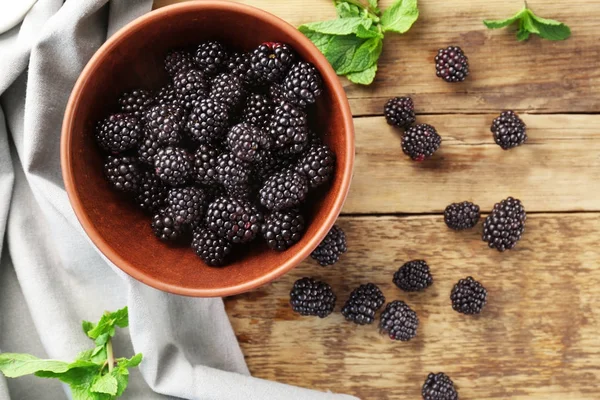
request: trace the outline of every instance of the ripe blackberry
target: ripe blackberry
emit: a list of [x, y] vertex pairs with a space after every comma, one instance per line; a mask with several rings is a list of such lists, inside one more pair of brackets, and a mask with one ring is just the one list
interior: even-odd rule
[[388, 124], [402, 128], [409, 128], [416, 120], [413, 100], [409, 97], [395, 97], [388, 100], [384, 108], [384, 113]]
[[164, 182], [172, 186], [179, 186], [185, 184], [192, 172], [193, 168], [193, 159], [185, 149], [174, 147], [159, 148], [159, 150], [154, 158], [154, 165], [157, 176]]
[[502, 252], [506, 250], [514, 248], [516, 244], [521, 238], [524, 231], [524, 227], [526, 219], [526, 212], [520, 200], [509, 197], [495, 205], [490, 215], [485, 219], [482, 240], [488, 242], [489, 248], [494, 248]]
[[143, 134], [141, 125], [135, 116], [128, 114], [113, 114], [98, 123], [96, 127], [95, 138], [100, 147], [106, 151], [115, 154], [136, 147]]
[[193, 231], [192, 249], [207, 265], [217, 267], [225, 264], [232, 251], [233, 245], [226, 240], [221, 238], [210, 230], [204, 227], [199, 227]]
[[270, 210], [280, 210], [295, 207], [304, 202], [308, 193], [309, 187], [306, 177], [292, 170], [285, 170], [276, 173], [266, 180], [260, 190], [260, 201], [263, 206]]
[[282, 84], [284, 93], [286, 100], [293, 104], [304, 106], [315, 103], [316, 99], [322, 92], [322, 79], [319, 72], [311, 62], [298, 62], [291, 67]]
[[347, 252], [347, 245], [345, 233], [338, 225], [334, 225], [325, 238], [311, 254], [311, 257], [315, 260], [322, 266], [327, 266], [335, 264], [339, 259], [343, 253]]
[[123, 93], [120, 97], [118, 101], [122, 111], [125, 113], [129, 113], [139, 119], [143, 117], [144, 111], [155, 101], [152, 95], [149, 91], [141, 89], [136, 89], [131, 91]]
[[435, 58], [436, 68], [436, 73], [439, 78], [451, 83], [460, 82], [464, 81], [469, 74], [469, 66], [468, 59], [460, 47], [454, 46], [449, 46], [448, 48], [439, 50]]
[[249, 73], [250, 69], [250, 54], [243, 52], [237, 52], [230, 55], [226, 67], [226, 71], [233, 74], [238, 76], [247, 84], [251, 83], [251, 78]]
[[290, 293], [290, 304], [294, 312], [298, 313], [304, 316], [317, 316], [323, 319], [333, 312], [336, 301], [336, 297], [330, 285], [324, 282], [318, 281], [312, 278], [305, 277], [296, 281]]
[[217, 143], [222, 139], [227, 131], [229, 116], [226, 106], [220, 102], [213, 99], [208, 98], [201, 100], [197, 103], [188, 117], [187, 128], [191, 138], [195, 141], [201, 143]]
[[199, 146], [194, 155], [194, 177], [195, 181], [203, 185], [215, 185], [218, 181], [217, 171], [218, 163], [218, 157], [220, 154], [220, 149], [211, 145], [203, 144]]
[[195, 58], [196, 63], [200, 66], [203, 72], [208, 76], [214, 76], [227, 64], [228, 56], [227, 51], [223, 44], [217, 41], [208, 41], [199, 45], [196, 51]]
[[387, 305], [380, 317], [380, 331], [383, 333], [388, 334], [392, 340], [408, 341], [416, 336], [419, 323], [418, 315], [403, 301], [396, 300], [389, 303]]
[[267, 42], [262, 44], [251, 53], [251, 67], [250, 71], [254, 78], [262, 84], [273, 83], [281, 81], [284, 77], [291, 66], [295, 59], [294, 53], [291, 47], [286, 44], [275, 42]]
[[146, 126], [148, 133], [160, 143], [165, 145], [178, 143], [182, 139], [182, 135], [185, 122], [185, 114], [182, 108], [175, 104], [157, 104], [147, 110], [145, 114]]
[[270, 122], [273, 109], [273, 103], [267, 96], [260, 94], [253, 94], [247, 98], [242, 115], [242, 120], [261, 129], [267, 128]]
[[235, 111], [236, 109], [244, 100], [246, 93], [243, 82], [239, 76], [228, 73], [222, 73], [215, 77], [211, 83], [210, 92], [210, 98], [219, 101], [229, 107], [230, 110]]
[[353, 290], [349, 298], [346, 302], [341, 311], [342, 314], [346, 319], [360, 325], [370, 324], [374, 321], [376, 311], [381, 308], [385, 301], [385, 297], [379, 288], [375, 284], [369, 283], [368, 284], [364, 284]]
[[241, 243], [246, 243], [252, 241], [260, 231], [263, 220], [263, 215], [255, 206], [250, 203], [232, 198], [220, 197], [213, 201], [208, 207], [206, 220], [208, 228], [215, 232], [218, 236], [236, 244]]
[[430, 157], [441, 146], [441, 138], [433, 126], [426, 124], [420, 124], [407, 129], [402, 138], [402, 149], [405, 154], [411, 157], [412, 160], [417, 161], [422, 161], [426, 158]]
[[184, 225], [177, 223], [172, 215], [171, 211], [167, 209], [163, 209], [153, 216], [151, 225], [154, 233], [160, 240], [165, 241], [172, 241], [176, 240], [181, 237], [184, 232]]
[[425, 260], [414, 260], [406, 263], [397, 271], [395, 273], [393, 279], [394, 284], [399, 288], [405, 291], [411, 292], [424, 290], [433, 283], [433, 278], [430, 272], [430, 269]]
[[156, 212], [164, 206], [167, 195], [167, 190], [160, 179], [153, 173], [149, 171], [145, 171], [141, 176], [139, 187], [134, 199], [138, 206], [144, 210], [151, 212]]
[[278, 104], [285, 101], [284, 89], [282, 84], [274, 83], [269, 87], [269, 95], [270, 99], [275, 103], [273, 104]]
[[200, 219], [202, 216], [206, 198], [205, 194], [202, 189], [194, 187], [185, 187], [183, 188], [173, 188], [168, 191], [166, 202], [169, 211], [177, 224], [189, 224]]
[[307, 177], [311, 188], [315, 188], [325, 183], [331, 179], [335, 168], [335, 155], [328, 146], [323, 144], [324, 145], [313, 145], [307, 152], [302, 155], [295, 168], [297, 172], [301, 173]]
[[528, 138], [526, 132], [526, 124], [512, 111], [505, 111], [493, 121], [491, 128], [495, 141], [502, 149], [506, 150], [522, 145]]
[[142, 178], [142, 172], [135, 157], [123, 156], [108, 156], [104, 166], [105, 175], [114, 188], [117, 190], [125, 192], [135, 192], [139, 190], [139, 186]]
[[271, 146], [271, 138], [266, 132], [248, 123], [241, 123], [232, 127], [227, 134], [227, 144], [233, 155], [240, 160], [250, 163], [255, 162], [261, 162], [263, 157], [267, 153]]
[[279, 154], [271, 152], [265, 154], [263, 158], [261, 163], [252, 165], [255, 174], [259, 181], [263, 183], [274, 174], [283, 170], [293, 168], [297, 161], [297, 157], [283, 157]]
[[281, 149], [287, 148], [293, 153], [300, 153], [306, 146], [308, 139], [307, 115], [299, 108], [289, 103], [282, 103], [275, 108], [274, 113], [269, 126], [269, 133], [274, 141], [274, 148]]
[[174, 77], [179, 73], [185, 71], [195, 68], [195, 64], [191, 53], [185, 50], [171, 50], [166, 54], [164, 61], [165, 69], [170, 76]]
[[250, 194], [251, 188], [251, 170], [248, 164], [238, 159], [231, 153], [224, 153], [217, 157], [217, 181], [222, 184], [229, 194], [235, 197], [246, 197]]
[[161, 145], [152, 134], [146, 134], [140, 142], [138, 148], [138, 160], [142, 163], [152, 166], [154, 165], [154, 157], [157, 153]]
[[200, 187], [204, 192], [206, 196], [206, 207], [216, 199], [227, 195], [227, 193], [221, 185], [201, 185]]
[[262, 234], [270, 248], [279, 251], [285, 251], [300, 240], [303, 235], [305, 227], [305, 221], [298, 209], [291, 209], [290, 210], [276, 211], [266, 216], [265, 221], [261, 229]]
[[467, 279], [462, 279], [457, 283], [454, 286], [451, 293], [450, 298], [452, 302], [452, 308], [457, 312], [469, 315], [474, 314], [479, 314], [487, 302], [487, 290], [477, 281], [470, 277], [465, 278]]
[[180, 105], [177, 99], [177, 95], [175, 89], [173, 85], [169, 84], [169, 85], [162, 87], [156, 95], [153, 101], [157, 104], [166, 104], [170, 105], [173, 104]]
[[422, 396], [424, 400], [458, 400], [458, 394], [451, 379], [445, 374], [440, 372], [436, 374], [430, 373], [426, 379], [422, 388]]
[[473, 203], [467, 201], [460, 203], [453, 203], [447, 206], [444, 212], [444, 221], [449, 228], [458, 231], [472, 228], [476, 225], [480, 218], [480, 208]]
[[173, 79], [174, 88], [179, 104], [186, 109], [191, 109], [202, 99], [206, 97], [209, 89], [209, 85], [203, 73], [194, 69], [180, 71]]

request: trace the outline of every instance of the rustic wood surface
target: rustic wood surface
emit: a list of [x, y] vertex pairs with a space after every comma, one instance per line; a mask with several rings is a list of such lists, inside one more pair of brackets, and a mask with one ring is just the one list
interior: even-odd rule
[[[295, 385], [356, 395], [363, 399], [419, 399], [422, 382], [429, 371], [445, 371], [456, 381], [461, 399], [600, 399], [600, 313], [596, 306], [600, 298], [600, 199], [600, 115], [600, 68], [596, 67], [600, 52], [597, 30], [600, 3], [592, 0], [529, 0], [530, 6], [542, 16], [563, 21], [572, 27], [573, 37], [565, 42], [547, 42], [535, 37], [526, 43], [516, 43], [513, 30], [487, 31], [480, 21], [510, 16], [523, 5], [520, 0], [420, 0], [421, 18], [406, 36], [387, 36], [376, 82], [368, 88], [355, 86], [342, 79], [356, 117], [356, 167], [351, 192], [339, 222], [348, 235], [349, 251], [335, 267], [323, 269], [310, 260], [276, 282], [257, 291], [227, 299], [226, 306], [253, 376]], [[405, 299], [418, 313], [421, 323], [416, 339], [408, 343], [395, 343], [378, 334], [376, 326], [360, 327], [344, 322], [339, 312], [323, 320], [294, 315], [287, 304], [292, 283], [301, 276], [316, 276], [329, 282], [339, 296], [337, 311], [353, 287], [370, 281], [381, 285], [388, 300]], [[450, 201], [474, 200], [485, 210], [509, 195], [522, 199], [529, 214], [525, 236], [514, 251], [501, 253], [488, 249], [480, 239], [481, 225], [469, 232], [455, 233], [446, 228], [440, 213]], [[395, 95], [413, 95], [421, 122], [433, 123], [443, 137], [442, 149], [422, 165], [409, 162], [401, 153], [399, 133], [387, 126], [381, 115], [384, 101]], [[265, 9], [295, 25], [335, 17], [330, 0], [244, 0], [249, 4]], [[453, 283], [469, 275], [478, 278], [489, 290], [489, 303], [480, 317], [470, 318], [453, 312], [448, 297]], [[528, 125], [529, 143], [506, 153], [494, 144], [488, 127], [496, 114], [506, 108], [519, 111]], [[469, 56], [472, 73], [466, 83], [452, 86], [435, 78], [432, 60], [438, 47], [459, 44]], [[392, 274], [404, 261], [424, 257], [432, 267], [435, 284], [424, 293], [404, 294], [391, 283]], [[156, 0], [157, 8], [178, 0]]]

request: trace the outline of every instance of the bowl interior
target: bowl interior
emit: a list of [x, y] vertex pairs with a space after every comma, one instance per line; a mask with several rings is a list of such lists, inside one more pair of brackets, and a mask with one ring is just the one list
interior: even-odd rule
[[[292, 27], [267, 13], [231, 3], [201, 2], [159, 10], [148, 15], [116, 35], [101, 49], [88, 65], [74, 91], [67, 114], [63, 160], [67, 187], [75, 210], [86, 231], [104, 254], [127, 273], [154, 287], [179, 294], [199, 296], [218, 296], [238, 293], [266, 283], [290, 269], [307, 256], [326, 234], [336, 217], [347, 191], [344, 174], [352, 160], [352, 131], [348, 129], [348, 107], [344, 96], [336, 95], [331, 85], [338, 85], [336, 78], [326, 71], [329, 65], [315, 53], [316, 49]], [[233, 49], [248, 50], [265, 41], [281, 41], [291, 44], [303, 59], [313, 62], [323, 75], [325, 89], [314, 109], [312, 125], [337, 155], [336, 175], [328, 188], [311, 196], [311, 202], [306, 206], [307, 230], [302, 240], [286, 252], [278, 253], [263, 246], [255, 246], [225, 268], [212, 268], [205, 265], [188, 246], [169, 246], [159, 241], [152, 233], [149, 216], [138, 209], [133, 202], [110, 188], [103, 175], [104, 154], [100, 152], [93, 138], [93, 131], [96, 121], [117, 110], [116, 100], [123, 91], [138, 88], [158, 89], [169, 81], [163, 67], [163, 59], [168, 49], [191, 47], [206, 39], [221, 40]]]

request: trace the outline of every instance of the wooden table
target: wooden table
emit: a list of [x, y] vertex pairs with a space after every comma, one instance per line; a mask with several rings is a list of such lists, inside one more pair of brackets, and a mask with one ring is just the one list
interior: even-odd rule
[[[376, 82], [365, 89], [343, 80], [356, 120], [356, 162], [351, 192], [339, 222], [348, 235], [349, 251], [336, 266], [325, 270], [310, 260], [268, 287], [225, 300], [227, 309], [253, 376], [316, 389], [350, 393], [365, 399], [419, 399], [421, 386], [428, 372], [446, 371], [457, 384], [461, 399], [600, 399], [600, 124], [600, 44], [598, 36], [599, 2], [594, 0], [530, 0], [530, 5], [542, 16], [560, 20], [571, 26], [574, 36], [566, 42], [547, 42], [535, 37], [526, 43], [517, 43], [512, 30], [487, 31], [481, 20], [507, 17], [523, 6], [520, 0], [420, 0], [421, 18], [407, 35], [386, 37]], [[316, 276], [330, 283], [339, 297], [337, 310], [353, 288], [368, 281], [380, 285], [388, 300], [403, 299], [415, 309], [421, 322], [417, 338], [408, 343], [394, 342], [378, 334], [376, 326], [355, 327], [336, 313], [325, 319], [296, 316], [287, 304], [292, 283], [303, 276]], [[481, 241], [481, 223], [472, 231], [456, 234], [445, 227], [441, 213], [448, 203], [469, 199], [488, 211], [498, 201], [511, 195], [522, 200], [528, 213], [526, 232], [515, 250], [500, 254]], [[399, 132], [387, 126], [381, 112], [387, 98], [407, 94], [415, 99], [419, 122], [433, 124], [443, 137], [443, 146], [433, 159], [423, 163], [412, 163], [401, 153]], [[335, 17], [330, 0], [246, 0], [250, 4], [268, 10], [295, 25]], [[463, 316], [450, 309], [449, 294], [454, 282], [471, 274], [489, 289], [489, 303], [478, 318]], [[524, 146], [505, 152], [494, 143], [489, 128], [494, 117], [506, 108], [519, 112], [528, 126], [529, 141]], [[469, 57], [472, 74], [464, 84], [450, 85], [436, 78], [432, 61], [437, 49], [452, 44], [460, 45]], [[435, 284], [422, 294], [401, 293], [391, 282], [392, 274], [405, 261], [424, 257], [432, 267]], [[176, 1], [156, 0], [157, 7]]]

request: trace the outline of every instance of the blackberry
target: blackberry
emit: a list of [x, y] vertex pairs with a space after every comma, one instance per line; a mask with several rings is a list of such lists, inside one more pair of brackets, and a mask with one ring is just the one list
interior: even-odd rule
[[275, 211], [266, 217], [261, 229], [262, 234], [270, 248], [279, 251], [285, 251], [300, 240], [303, 235], [305, 227], [305, 221], [299, 210], [295, 209], [280, 211]]
[[269, 88], [269, 98], [276, 104], [278, 104], [285, 101], [284, 89], [282, 85], [281, 84], [273, 83]]
[[384, 113], [388, 124], [402, 128], [409, 128], [416, 120], [413, 100], [409, 97], [395, 97], [388, 100], [384, 108]]
[[311, 254], [311, 257], [315, 260], [322, 266], [327, 266], [335, 264], [339, 259], [347, 250], [346, 236], [343, 230], [338, 225], [334, 225], [325, 238]]
[[177, 224], [189, 224], [200, 219], [202, 215], [206, 197], [202, 189], [194, 187], [185, 187], [183, 188], [173, 188], [168, 191], [166, 202], [168, 208], [172, 216]]
[[284, 93], [286, 100], [293, 104], [304, 106], [315, 103], [316, 99], [322, 92], [322, 79], [319, 72], [311, 62], [298, 62], [291, 67], [282, 84]]
[[172, 215], [171, 211], [167, 209], [163, 209], [153, 216], [151, 225], [154, 233], [160, 240], [165, 241], [172, 241], [176, 240], [180, 238], [184, 232], [184, 225], [176, 222], [174, 217], [170, 216]]
[[253, 170], [256, 176], [260, 182], [264, 182], [275, 173], [281, 171], [285, 169], [290, 169], [294, 166], [297, 161], [295, 157], [283, 157], [278, 154], [270, 152], [265, 154], [263, 158], [261, 163], [253, 165]]
[[330, 285], [324, 282], [318, 281], [312, 278], [305, 277], [296, 281], [290, 293], [290, 304], [294, 312], [298, 313], [304, 316], [317, 316], [323, 319], [333, 312], [336, 301], [336, 297]]
[[444, 221], [449, 228], [458, 231], [472, 228], [476, 225], [480, 218], [480, 208], [473, 203], [467, 201], [460, 203], [453, 203], [447, 206], [444, 212]]
[[454, 46], [449, 46], [448, 48], [439, 50], [435, 58], [436, 68], [436, 73], [439, 78], [451, 83], [460, 82], [464, 81], [469, 74], [469, 66], [468, 59], [460, 47]]
[[403, 301], [396, 300], [389, 303], [387, 305], [380, 317], [380, 331], [383, 333], [388, 334], [392, 340], [408, 341], [416, 336], [419, 323], [418, 315]]
[[184, 71], [180, 71], [173, 79], [174, 88], [179, 104], [183, 106], [186, 109], [192, 109], [201, 99], [205, 98], [208, 92], [209, 85], [203, 73], [194, 69]]
[[217, 177], [218, 158], [220, 151], [218, 148], [207, 144], [203, 144], [199, 146], [194, 155], [194, 178], [196, 182], [205, 185], [215, 185], [218, 181]]
[[225, 49], [224, 45], [217, 41], [208, 41], [199, 45], [196, 51], [195, 58], [196, 63], [200, 66], [203, 72], [208, 76], [214, 76], [226, 65], [228, 58], [227, 50]]
[[445, 374], [440, 372], [436, 374], [430, 373], [427, 377], [422, 388], [422, 396], [424, 400], [458, 400], [458, 394], [451, 379]]
[[526, 124], [512, 111], [505, 111], [498, 117], [494, 120], [491, 129], [495, 141], [502, 149], [506, 150], [522, 145], [528, 138], [526, 132]]
[[144, 210], [151, 212], [156, 212], [164, 206], [167, 195], [167, 191], [161, 180], [154, 174], [151, 172], [147, 171], [142, 174], [137, 192], [134, 199], [138, 206]]
[[293, 153], [300, 153], [306, 146], [309, 132], [307, 124], [307, 116], [300, 108], [288, 103], [282, 103], [275, 108], [274, 113], [269, 126], [269, 133], [274, 141], [274, 148], [279, 149], [288, 148]]
[[226, 240], [219, 237], [212, 231], [204, 227], [199, 227], [193, 231], [192, 249], [207, 265], [217, 267], [225, 264], [232, 251], [232, 244]]
[[454, 285], [450, 297], [452, 304], [452, 308], [457, 312], [469, 315], [478, 314], [481, 312], [487, 301], [487, 290], [477, 281], [470, 277], [465, 278], [467, 279], [462, 279]]
[[235, 197], [246, 197], [250, 194], [251, 188], [251, 170], [249, 165], [241, 161], [230, 153], [222, 153], [217, 160], [217, 179], [220, 184], [222, 184], [229, 194]]
[[108, 156], [104, 166], [105, 175], [114, 188], [117, 190], [125, 192], [135, 192], [139, 190], [139, 186], [142, 178], [142, 173], [135, 157], [123, 156]]
[[286, 44], [275, 42], [266, 42], [257, 47], [251, 54], [250, 72], [257, 81], [263, 84], [278, 82], [282, 80], [291, 66], [295, 59], [294, 53], [291, 47]]
[[175, 104], [157, 104], [147, 110], [145, 116], [147, 131], [161, 144], [176, 144], [182, 139], [182, 135], [185, 122], [185, 114], [182, 108]]
[[178, 73], [192, 69], [195, 67], [195, 64], [191, 53], [185, 50], [171, 50], [166, 54], [164, 61], [165, 69], [169, 75], [173, 77], [177, 75]]
[[311, 188], [315, 188], [325, 183], [331, 179], [335, 168], [335, 154], [325, 145], [313, 145], [307, 152], [302, 155], [295, 168], [297, 172], [301, 173], [307, 177]]
[[417, 161], [422, 161], [432, 155], [441, 146], [441, 138], [433, 126], [426, 124], [420, 124], [407, 129], [402, 138], [402, 149], [405, 154], [411, 157], [412, 160]]
[[232, 54], [231, 54], [228, 60], [226, 68], [227, 72], [238, 76], [247, 84], [251, 84], [251, 78], [249, 73], [250, 69], [250, 55], [247, 53], [237, 52]]
[[193, 169], [193, 163], [192, 158], [185, 149], [174, 147], [159, 148], [159, 150], [154, 158], [154, 165], [157, 176], [164, 182], [172, 186], [179, 186], [185, 184]]
[[215, 143], [220, 141], [224, 136], [227, 131], [229, 116], [226, 106], [220, 102], [209, 98], [200, 100], [193, 109], [188, 118], [187, 125], [187, 129], [192, 139], [197, 142], [202, 143]]
[[526, 212], [520, 200], [509, 197], [495, 205], [490, 215], [485, 219], [482, 240], [487, 242], [490, 248], [494, 248], [502, 252], [506, 250], [514, 248], [516, 244], [521, 238], [524, 231], [524, 227], [526, 219]]
[[341, 311], [342, 314], [346, 319], [360, 325], [370, 324], [374, 321], [376, 311], [381, 308], [385, 301], [385, 297], [379, 288], [375, 284], [369, 283], [368, 284], [364, 284], [353, 290], [349, 298], [346, 302]]
[[266, 132], [248, 123], [241, 123], [232, 127], [227, 134], [227, 144], [233, 155], [240, 160], [251, 163], [252, 162], [261, 162], [265, 154], [271, 148], [271, 138]]
[[211, 83], [210, 94], [210, 98], [219, 101], [229, 107], [230, 110], [235, 111], [238, 106], [242, 103], [245, 97], [246, 93], [242, 80], [239, 76], [228, 73], [222, 73], [215, 77]]
[[151, 134], [146, 134], [144, 138], [141, 141], [138, 148], [138, 157], [139, 161], [145, 164], [152, 166], [154, 165], [154, 157], [157, 153], [161, 145], [155, 137]]
[[260, 231], [263, 220], [263, 215], [255, 206], [250, 203], [232, 198], [220, 197], [215, 200], [208, 206], [206, 222], [208, 227], [220, 237], [228, 240], [233, 243], [246, 243], [252, 241]]
[[220, 185], [201, 185], [200, 188], [204, 191], [206, 198], [206, 204], [207, 206], [211, 203], [216, 199], [220, 197], [226, 196], [227, 194], [223, 187]]
[[129, 114], [113, 114], [98, 123], [96, 127], [95, 138], [100, 147], [106, 151], [115, 154], [131, 149], [137, 146], [138, 142], [143, 136], [143, 131], [138, 119], [134, 116]]
[[406, 263], [394, 274], [393, 283], [399, 288], [405, 291], [411, 292], [424, 290], [434, 282], [428, 264], [423, 260], [414, 260]]
[[118, 101], [122, 111], [125, 113], [129, 113], [133, 115], [139, 119], [143, 117], [144, 111], [155, 101], [152, 95], [149, 91], [141, 89], [137, 89], [127, 92], [123, 93], [120, 97]]
[[166, 104], [170, 105], [173, 104], [180, 105], [177, 99], [177, 95], [175, 89], [173, 85], [169, 84], [168, 86], [162, 87], [156, 95], [154, 100], [156, 104]]
[[286, 170], [276, 173], [266, 180], [260, 190], [260, 201], [263, 206], [270, 210], [279, 210], [294, 207], [304, 202], [306, 198], [309, 188], [307, 179], [302, 175], [292, 170]]
[[270, 122], [273, 109], [273, 102], [268, 97], [261, 94], [253, 94], [248, 97], [242, 114], [242, 120], [257, 127], [262, 129], [267, 128]]

